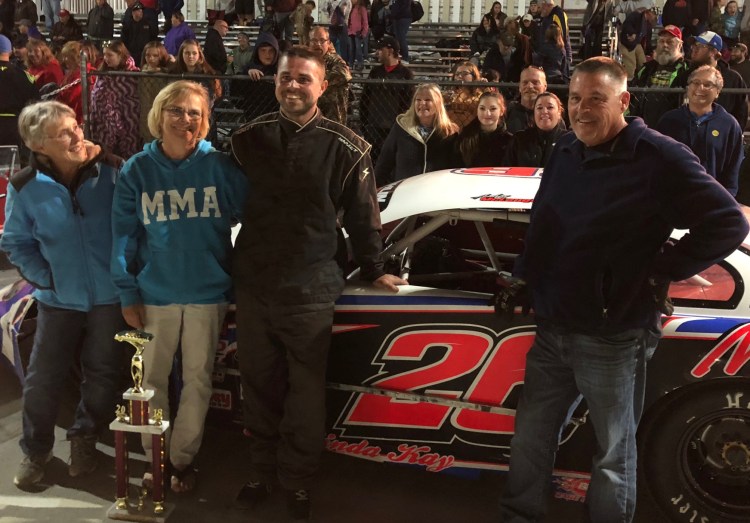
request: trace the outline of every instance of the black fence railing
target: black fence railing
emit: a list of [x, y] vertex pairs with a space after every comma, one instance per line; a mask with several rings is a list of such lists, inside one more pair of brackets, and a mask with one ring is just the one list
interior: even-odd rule
[[[185, 75], [133, 72], [97, 72], [89, 73], [98, 79], [106, 77], [118, 78], [118, 84], [125, 84], [127, 92], [135, 93], [138, 100], [137, 108], [133, 111], [133, 104], [124, 99], [117, 99], [121, 91], [113, 92], [108, 101], [109, 109], [119, 104], [122, 108], [121, 119], [130, 121], [129, 129], [139, 129], [139, 139], [141, 143], [148, 139], [141, 124], [137, 125], [133, 122], [143, 122], [158, 91], [168, 83], [180, 79], [194, 80], [207, 86], [212, 94], [212, 133], [209, 137], [218, 149], [226, 149], [232, 132], [256, 117], [278, 109], [272, 76], [255, 81], [246, 76], [227, 76]], [[350, 84], [347, 125], [370, 142], [376, 155], [397, 115], [408, 108], [414, 88], [426, 81], [354, 79]], [[648, 104], [659, 104], [665, 109], [678, 108], [683, 102], [685, 90], [681, 89], [631, 87], [629, 91], [631, 95], [631, 106], [638, 108]], [[486, 89], [492, 87], [500, 91], [509, 102], [518, 94], [518, 83], [466, 83], [451, 81], [438, 81], [446, 100], [450, 100], [450, 92], [459, 87]], [[100, 116], [91, 112], [97, 112], [97, 103], [89, 103], [84, 112], [84, 121], [88, 137], [104, 142], [101, 136], [92, 136], [91, 121], [101, 120]], [[547, 89], [556, 93], [565, 103], [569, 86], [550, 84]], [[750, 94], [750, 89], [726, 89], [727, 93]], [[82, 81], [84, 95], [88, 89], [89, 81]], [[124, 136], [116, 136], [119, 142]], [[91, 98], [90, 92], [84, 99]]]

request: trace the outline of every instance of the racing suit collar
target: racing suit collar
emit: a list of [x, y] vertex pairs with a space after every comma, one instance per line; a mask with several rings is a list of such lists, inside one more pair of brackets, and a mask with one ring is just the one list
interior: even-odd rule
[[322, 117], [320, 109], [316, 106], [316, 112], [305, 124], [301, 125], [287, 117], [280, 108], [279, 113], [279, 122], [283, 130], [288, 134], [301, 132], [308, 129], [314, 129], [317, 123]]

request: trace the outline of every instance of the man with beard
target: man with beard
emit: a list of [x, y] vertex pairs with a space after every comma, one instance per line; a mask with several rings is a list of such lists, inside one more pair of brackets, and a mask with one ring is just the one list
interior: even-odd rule
[[233, 154], [253, 187], [245, 206], [241, 229], [235, 247], [233, 274], [237, 306], [237, 340], [245, 406], [246, 424], [251, 433], [249, 479], [238, 496], [239, 505], [251, 509], [268, 498], [272, 485], [278, 481], [286, 492], [288, 507], [294, 519], [310, 519], [310, 490], [314, 483], [324, 445], [325, 425], [325, 374], [335, 302], [345, 285], [336, 257], [346, 253], [341, 227], [345, 226], [361, 278], [382, 289], [394, 292], [406, 281], [383, 272], [379, 254], [381, 246], [379, 213], [368, 144], [346, 127], [323, 117], [316, 104], [327, 86], [323, 58], [306, 47], [297, 46], [280, 58], [275, 83], [280, 111], [259, 117], [234, 133], [231, 140]]
[[742, 43], [738, 43], [732, 46], [731, 50], [730, 67], [742, 77], [746, 85], [750, 86], [750, 61], [748, 61], [748, 49], [746, 45]]
[[505, 118], [507, 130], [512, 134], [530, 127], [534, 126], [534, 103], [537, 96], [541, 93], [547, 91], [547, 84], [545, 72], [540, 68], [535, 66], [529, 66], [521, 72], [519, 88], [520, 94], [520, 99], [509, 104]]
[[[747, 87], [742, 77], [727, 64], [721, 57], [721, 50], [723, 46], [723, 40], [719, 35], [711, 31], [707, 31], [695, 37], [695, 42], [691, 48], [691, 66], [693, 70], [703, 65], [709, 65], [718, 69], [722, 76], [724, 89], [743, 89]], [[748, 114], [747, 99], [746, 94], [728, 94], [723, 90], [715, 102], [720, 105], [736, 118], [742, 130], [746, 127]]]
[[[654, 60], [646, 62], [636, 74], [634, 81], [635, 86], [644, 87], [677, 88], [686, 86], [689, 69], [683, 55], [682, 31], [676, 26], [668, 25], [661, 30], [658, 37]], [[641, 116], [647, 125], [653, 127], [667, 111], [677, 108], [681, 105], [682, 94], [652, 93], [641, 93], [631, 104], [631, 114]]]
[[336, 52], [328, 31], [325, 27], [318, 26], [311, 31], [310, 46], [323, 60], [325, 64], [325, 79], [327, 83], [327, 87], [318, 102], [318, 106], [325, 117], [341, 124], [346, 124], [349, 96], [349, 83], [352, 78], [348, 65]]

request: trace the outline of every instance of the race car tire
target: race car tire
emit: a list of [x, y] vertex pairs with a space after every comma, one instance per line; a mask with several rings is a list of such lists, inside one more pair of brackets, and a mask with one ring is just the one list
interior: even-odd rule
[[693, 386], [665, 399], [662, 404], [651, 410], [639, 432], [639, 482], [670, 521], [686, 523], [750, 522], [750, 380], [737, 378], [718, 380], [712, 383]]

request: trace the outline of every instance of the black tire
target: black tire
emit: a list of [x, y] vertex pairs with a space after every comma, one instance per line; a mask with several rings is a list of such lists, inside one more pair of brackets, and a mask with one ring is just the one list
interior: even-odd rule
[[670, 521], [686, 523], [750, 522], [750, 380], [738, 378], [721, 380], [710, 384], [694, 386], [667, 400], [650, 414], [639, 432], [639, 481]]

